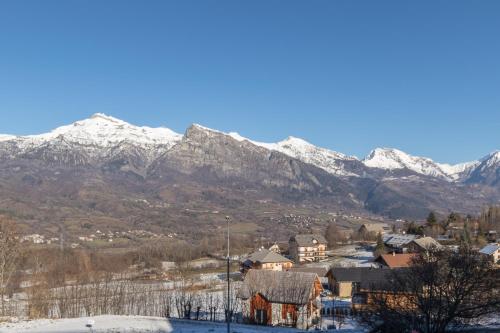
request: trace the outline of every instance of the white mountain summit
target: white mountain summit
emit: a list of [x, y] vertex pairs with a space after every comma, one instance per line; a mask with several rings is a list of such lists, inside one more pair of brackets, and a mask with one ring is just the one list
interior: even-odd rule
[[70, 125], [59, 127], [48, 133], [44, 134], [25, 137], [35, 140], [48, 141], [58, 138], [63, 138], [67, 141], [77, 143], [84, 145], [94, 145], [102, 147], [111, 146], [123, 142], [130, 142], [148, 145], [166, 145], [170, 146], [181, 140], [182, 135], [174, 132], [170, 129], [161, 127], [157, 128], [135, 126], [116, 118], [100, 113], [96, 113], [89, 118], [84, 120], [78, 121]]
[[31, 147], [60, 140], [70, 143], [74, 143], [86, 146], [92, 146], [104, 148], [112, 147], [120, 143], [127, 142], [143, 145], [161, 145], [172, 146], [182, 139], [182, 135], [174, 132], [170, 129], [161, 127], [157, 128], [144, 127], [135, 126], [116, 118], [100, 113], [96, 113], [87, 119], [75, 122], [69, 125], [59, 127], [47, 133], [36, 135], [20, 136], [4, 135], [0, 135], [0, 142], [5, 141], [15, 141], [22, 146]]

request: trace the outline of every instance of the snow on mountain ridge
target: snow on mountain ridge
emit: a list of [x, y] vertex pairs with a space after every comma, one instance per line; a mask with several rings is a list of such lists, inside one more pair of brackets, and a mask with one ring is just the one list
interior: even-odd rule
[[[402, 169], [408, 169], [420, 174], [436, 177], [450, 181], [462, 180], [478, 167], [500, 166], [500, 151], [496, 151], [486, 156], [480, 160], [453, 165], [438, 163], [429, 158], [413, 156], [397, 149], [389, 148], [377, 148], [361, 161], [357, 158], [324, 148], [318, 147], [302, 139], [291, 136], [281, 141], [274, 143], [259, 142], [248, 139], [235, 132], [226, 133], [197, 124], [193, 124], [194, 127], [207, 132], [220, 134], [228, 136], [240, 142], [245, 141], [271, 151], [277, 151], [294, 158], [321, 168], [330, 173], [341, 176], [361, 176], [348, 170], [348, 164], [354, 162], [361, 162], [367, 167], [387, 170]], [[0, 142], [14, 142], [17, 147], [21, 149], [35, 148], [46, 143], [56, 143], [61, 141], [83, 145], [92, 149], [100, 147], [107, 148], [112, 148], [123, 142], [128, 142], [147, 148], [151, 153], [151, 159], [156, 155], [149, 147], [154, 146], [161, 146], [163, 151], [172, 147], [184, 136], [164, 127], [154, 128], [143, 126], [134, 126], [122, 120], [100, 113], [96, 113], [89, 118], [59, 127], [46, 134], [22, 136], [4, 135], [0, 134]]]
[[209, 132], [216, 133], [228, 136], [240, 142], [245, 141], [260, 147], [270, 150], [279, 152], [302, 161], [306, 163], [314, 165], [330, 173], [342, 176], [359, 176], [351, 172], [349, 172], [342, 166], [342, 161], [350, 161], [357, 160], [357, 158], [323, 148], [318, 147], [300, 138], [289, 136], [284, 140], [274, 143], [269, 143], [254, 141], [242, 136], [236, 132], [231, 132], [227, 133], [211, 129], [198, 124], [192, 124], [202, 130]]
[[342, 176], [358, 176], [357, 174], [347, 171], [342, 163], [345, 161], [357, 161], [357, 158], [324, 148], [318, 147], [302, 139], [294, 137], [288, 137], [288, 138], [275, 144], [273, 149], [298, 159], [306, 163], [312, 164], [325, 170], [330, 173]]
[[5, 141], [7, 141], [12, 140], [16, 138], [16, 136], [4, 134], [0, 134], [0, 142]]
[[392, 148], [376, 148], [370, 152], [370, 154], [362, 161], [366, 166], [371, 167], [389, 170], [400, 169], [408, 169], [420, 174], [441, 178], [450, 181], [458, 180], [463, 174], [468, 172], [480, 163], [476, 161], [467, 162], [454, 165], [444, 164], [438, 163], [429, 158], [413, 156], [406, 153], [400, 150]]
[[172, 146], [182, 139], [182, 135], [164, 127], [154, 128], [143, 126], [135, 126], [116, 118], [100, 113], [96, 113], [89, 118], [72, 123], [72, 124], [59, 127], [47, 133], [37, 135], [19, 136], [10, 136], [10, 138], [4, 139], [0, 135], [0, 140], [4, 141], [11, 140], [17, 140], [26, 145], [33, 145], [42, 144], [62, 137], [65, 141], [85, 145], [93, 145], [101, 147], [109, 147], [122, 142], [131, 142], [148, 145], [161, 145]]

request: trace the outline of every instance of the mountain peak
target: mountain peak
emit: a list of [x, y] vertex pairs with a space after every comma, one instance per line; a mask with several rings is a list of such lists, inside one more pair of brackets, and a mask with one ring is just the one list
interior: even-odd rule
[[285, 140], [280, 141], [278, 144], [284, 145], [287, 144], [300, 147], [300, 146], [305, 147], [311, 147], [315, 146], [305, 140], [297, 137], [292, 136], [288, 136]]
[[407, 167], [413, 163], [412, 156], [409, 155], [400, 150], [393, 148], [382, 147], [373, 149], [363, 161], [366, 166], [371, 167], [393, 170], [391, 169], [401, 169]]
[[88, 119], [97, 120], [102, 120], [114, 123], [122, 123], [120, 124], [126, 123], [126, 122], [117, 118], [107, 115], [103, 113], [95, 113]]
[[[109, 147], [124, 142], [131, 142], [142, 145], [164, 145], [171, 146], [180, 140], [182, 136], [167, 128], [161, 127], [157, 128], [153, 128], [145, 126], [135, 126], [117, 118], [101, 113], [96, 113], [86, 119], [80, 120], [68, 125], [58, 127], [48, 133], [19, 137], [14, 137], [21, 141], [30, 143], [30, 145], [36, 145], [62, 138], [67, 142], [90, 146], [105, 147]], [[5, 141], [9, 139], [2, 140], [1, 136], [0, 141]]]
[[484, 164], [488, 167], [499, 165], [500, 165], [500, 150], [496, 150], [489, 154], [484, 157], [480, 160], [482, 164]]

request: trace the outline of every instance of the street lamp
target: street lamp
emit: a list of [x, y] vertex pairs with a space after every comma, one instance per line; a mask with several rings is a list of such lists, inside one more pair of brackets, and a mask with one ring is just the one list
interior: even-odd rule
[[230, 218], [231, 217], [227, 216], [225, 217], [227, 224], [227, 311], [226, 315], [227, 325], [227, 333], [230, 333], [231, 310], [230, 283], [230, 239], [229, 226]]

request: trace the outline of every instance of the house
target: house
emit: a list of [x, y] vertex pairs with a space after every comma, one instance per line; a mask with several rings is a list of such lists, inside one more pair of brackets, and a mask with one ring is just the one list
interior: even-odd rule
[[390, 233], [392, 234], [387, 234], [383, 235], [383, 239], [384, 245], [390, 249], [391, 250], [401, 253], [407, 252], [407, 248], [409, 243], [414, 240], [418, 238], [418, 236], [417, 235], [409, 234], [396, 234]]
[[375, 262], [379, 263], [381, 267], [391, 268], [389, 269], [400, 268], [409, 267], [412, 261], [417, 255], [413, 253], [394, 253], [389, 254], [383, 254], [376, 258]]
[[479, 252], [481, 254], [490, 258], [494, 265], [500, 265], [500, 243], [491, 243], [482, 248]]
[[391, 227], [388, 224], [384, 223], [365, 223], [358, 229], [358, 233], [365, 236], [375, 236], [379, 233], [383, 235], [392, 231]]
[[307, 329], [318, 322], [320, 315], [321, 304], [320, 295], [323, 289], [317, 275], [313, 273], [301, 272], [290, 272], [263, 270], [250, 270], [246, 275], [241, 287], [237, 293], [237, 297], [242, 300], [242, 316], [244, 321], [248, 323], [263, 325], [282, 325], [294, 327], [301, 329]]
[[408, 244], [408, 252], [417, 253], [426, 252], [433, 249], [441, 249], [444, 247], [433, 238], [431, 237], [421, 237], [423, 238], [419, 238], [412, 241]]
[[489, 230], [486, 234], [486, 238], [488, 242], [496, 242], [497, 240], [497, 231], [495, 230]]
[[245, 259], [241, 263], [241, 270], [244, 274], [250, 269], [255, 269], [272, 270], [281, 271], [289, 269], [293, 267], [293, 262], [289, 259], [284, 257], [276, 252], [265, 249], [259, 249], [251, 254]]
[[[352, 308], [358, 311], [362, 311], [368, 308], [375, 302], [378, 297], [382, 296], [386, 298], [396, 306], [403, 304], [407, 304], [407, 306], [411, 306], [410, 298], [412, 297], [410, 293], [402, 292], [395, 292], [392, 288], [392, 272], [397, 269], [357, 267], [352, 267], [348, 268], [332, 268], [329, 273], [329, 278], [332, 278], [336, 287], [335, 293], [342, 297], [351, 297]], [[402, 271], [406, 268], [396, 268]]]
[[362, 288], [354, 294], [351, 301], [353, 309], [359, 312], [367, 310], [381, 300], [384, 300], [389, 307], [398, 308], [404, 307], [406, 309], [414, 310], [416, 307], [416, 295], [410, 291], [395, 291], [391, 285], [391, 277], [387, 276], [385, 281], [377, 284], [372, 284]]
[[360, 267], [335, 267], [330, 269], [327, 275], [333, 294], [343, 298], [347, 298], [351, 297], [362, 290], [369, 288], [371, 284], [377, 284], [386, 281], [386, 277], [390, 274], [391, 270], [384, 268]]
[[292, 259], [297, 263], [310, 262], [314, 262], [322, 260], [327, 258], [326, 253], [327, 245], [327, 241], [322, 235], [318, 234], [299, 234], [290, 238], [289, 243], [289, 253]]

